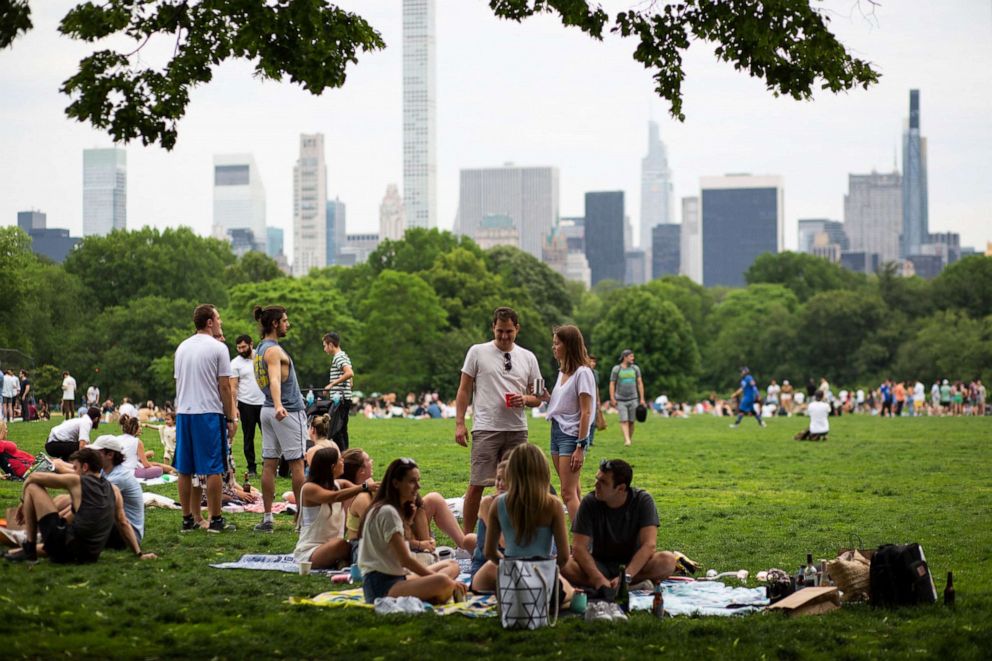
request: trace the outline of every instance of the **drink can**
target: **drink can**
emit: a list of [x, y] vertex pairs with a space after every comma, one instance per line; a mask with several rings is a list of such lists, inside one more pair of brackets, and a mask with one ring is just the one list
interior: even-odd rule
[[543, 378], [538, 377], [532, 381], [532, 391], [534, 395], [540, 397], [544, 395], [545, 389], [545, 382]]
[[512, 400], [514, 396], [514, 393], [508, 393], [505, 393], [505, 404], [506, 408], [511, 408], [513, 407]]

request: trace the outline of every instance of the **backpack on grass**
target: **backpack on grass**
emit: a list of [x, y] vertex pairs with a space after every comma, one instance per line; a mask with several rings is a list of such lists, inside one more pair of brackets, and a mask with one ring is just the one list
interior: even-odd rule
[[885, 544], [879, 547], [871, 558], [870, 569], [870, 600], [873, 606], [900, 606], [937, 603], [937, 593], [922, 547], [916, 543], [904, 545]]

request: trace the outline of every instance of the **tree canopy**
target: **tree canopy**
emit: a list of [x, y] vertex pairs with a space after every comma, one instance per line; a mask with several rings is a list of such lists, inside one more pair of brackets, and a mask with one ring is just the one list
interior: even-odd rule
[[[386, 47], [380, 32], [361, 16], [323, 0], [107, 0], [101, 3], [83, 2], [71, 8], [59, 24], [61, 34], [90, 44], [117, 35], [133, 40], [135, 48], [98, 50], [80, 60], [79, 70], [62, 84], [61, 91], [71, 99], [66, 115], [107, 131], [119, 143], [136, 139], [172, 150], [178, 137], [178, 123], [186, 113], [193, 88], [211, 81], [214, 69], [229, 60], [244, 59], [254, 63], [257, 78], [292, 81], [315, 95], [345, 84], [348, 67], [358, 62], [359, 55]], [[763, 81], [769, 91], [799, 99], [809, 99], [817, 87], [835, 92], [870, 86], [880, 76], [870, 63], [850, 54], [829, 29], [829, 17], [810, 0], [761, 3], [759, 12], [749, 0], [683, 0], [678, 3], [640, 3], [613, 16], [589, 0], [490, 0], [489, 5], [496, 17], [520, 22], [537, 14], [554, 14], [565, 27], [575, 27], [597, 41], [610, 32], [634, 43], [633, 59], [652, 72], [657, 96], [668, 101], [672, 117], [682, 120], [683, 55], [692, 42], [710, 43], [718, 59]], [[29, 0], [9, 0], [0, 4], [0, 49], [32, 28]], [[175, 44], [172, 56], [159, 66], [139, 57], [143, 47], [154, 38], [164, 38]]]

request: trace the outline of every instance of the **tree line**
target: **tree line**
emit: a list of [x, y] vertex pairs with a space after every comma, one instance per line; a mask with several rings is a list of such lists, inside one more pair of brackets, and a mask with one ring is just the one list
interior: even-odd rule
[[763, 385], [771, 378], [799, 383], [823, 376], [844, 387], [875, 385], [880, 379], [992, 378], [992, 257], [972, 256], [951, 265], [934, 281], [901, 277], [891, 265], [872, 276], [854, 273], [820, 258], [797, 253], [763, 254], [746, 273], [746, 288], [704, 288], [681, 276], [664, 277], [636, 287], [605, 280], [590, 290], [567, 280], [530, 255], [507, 245], [484, 251], [469, 239], [438, 230], [410, 229], [401, 241], [384, 241], [364, 265], [316, 269], [304, 277], [286, 277], [270, 258], [255, 252], [237, 258], [224, 241], [196, 236], [190, 229], [145, 229], [87, 238], [59, 266], [31, 253], [29, 237], [17, 227], [0, 228], [0, 278], [4, 293], [4, 322], [0, 327], [0, 347], [19, 350], [33, 358], [32, 379], [40, 396], [59, 398], [62, 369], [71, 371], [83, 389], [95, 382], [105, 396], [163, 400], [173, 398], [172, 358], [176, 345], [193, 331], [191, 312], [197, 303], [211, 302], [220, 309], [228, 346], [242, 333], [259, 336], [250, 312], [254, 304], [287, 306], [291, 327], [285, 342], [304, 384], [324, 385], [329, 363], [320, 346], [323, 333], [337, 331], [356, 368], [356, 388], [369, 392], [439, 391], [446, 399], [454, 396], [465, 351], [472, 344], [490, 339], [491, 310], [503, 304], [516, 308], [522, 321], [518, 342], [535, 352], [549, 381], [556, 370], [551, 351], [551, 330], [564, 322], [578, 325], [598, 363], [603, 385], [623, 348], [635, 350], [648, 393], [688, 399], [733, 389], [739, 367], [747, 364]]

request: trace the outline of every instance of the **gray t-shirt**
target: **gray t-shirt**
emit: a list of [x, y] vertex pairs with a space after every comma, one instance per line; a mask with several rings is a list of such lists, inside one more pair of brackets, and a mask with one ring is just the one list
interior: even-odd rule
[[639, 367], [635, 364], [631, 364], [628, 368], [619, 364], [613, 367], [611, 374], [610, 381], [615, 383], [615, 399], [621, 401], [639, 400], [639, 393], [637, 387], [637, 380], [641, 378], [641, 373]]
[[198, 333], [183, 341], [176, 350], [174, 368], [177, 391], [175, 406], [177, 414], [200, 414], [211, 413], [224, 414], [224, 409], [219, 390], [218, 378], [232, 376], [229, 351], [225, 344], [206, 334]]
[[144, 531], [144, 505], [142, 489], [132, 471], [126, 468], [124, 464], [119, 464], [110, 473], [105, 475], [106, 479], [118, 488], [122, 496], [124, 513], [128, 521], [134, 529], [139, 542], [143, 539]]
[[461, 371], [474, 379], [472, 429], [483, 431], [527, 431], [525, 408], [506, 408], [505, 393], [526, 394], [530, 383], [541, 376], [537, 359], [533, 353], [517, 345], [508, 352], [510, 369], [506, 369], [506, 356], [491, 342], [473, 345], [468, 351]]

